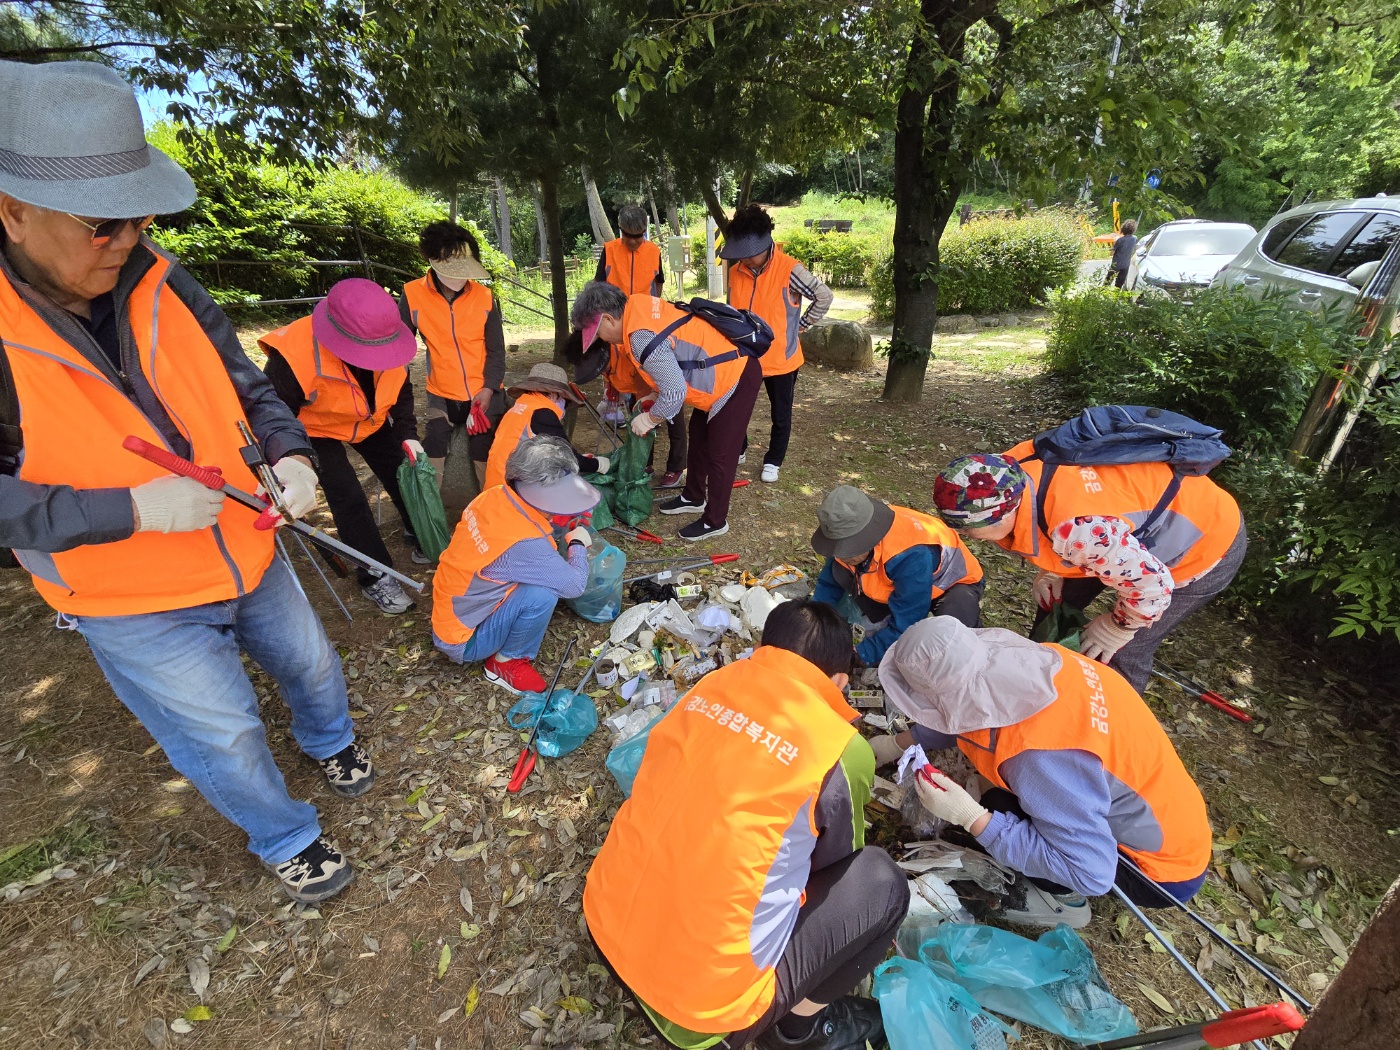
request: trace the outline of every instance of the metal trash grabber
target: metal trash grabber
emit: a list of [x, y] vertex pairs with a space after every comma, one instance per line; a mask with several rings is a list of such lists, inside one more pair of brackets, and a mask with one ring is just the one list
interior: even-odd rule
[[1151, 673], [1176, 685], [1184, 691], [1205, 703], [1222, 711], [1243, 723], [1250, 723], [1254, 720], [1250, 714], [1218, 693], [1203, 686], [1177, 671], [1165, 666], [1160, 667], [1154, 666]]
[[[689, 559], [696, 556], [692, 553], [686, 553], [663, 558], [633, 559], [628, 560], [628, 565], [653, 564], [672, 563]], [[739, 555], [735, 554], [719, 554], [710, 556], [710, 564], [728, 563], [738, 559]]]
[[738, 561], [740, 556], [736, 554], [713, 555], [709, 559], [675, 566], [671, 569], [665, 569], [646, 574], [622, 579], [622, 583], [626, 584], [675, 572], [679, 572], [731, 562]]
[[646, 530], [640, 529], [631, 529], [614, 524], [604, 527], [608, 530], [614, 531], [631, 539], [661, 545], [665, 542], [662, 538]]
[[527, 741], [515, 764], [507, 789], [511, 793], [518, 793], [523, 787], [537, 761], [537, 751], [533, 749], [542, 721], [549, 708], [553, 692], [577, 640], [575, 636], [569, 642], [542, 700], [541, 708]]
[[1117, 1039], [1087, 1045], [1083, 1050], [1130, 1050], [1134, 1048], [1148, 1048], [1152, 1050], [1199, 1050], [1203, 1047], [1222, 1048], [1234, 1046], [1243, 1042], [1296, 1032], [1304, 1026], [1306, 1020], [1291, 1004], [1280, 1002], [1229, 1011], [1215, 1019], [1151, 1031]]
[[[606, 435], [612, 443], [614, 450], [621, 448], [622, 442], [617, 436], [614, 428], [604, 422], [596, 408], [591, 403], [587, 397], [576, 385], [571, 384], [572, 389], [579, 397], [582, 403], [593, 418], [600, 434]], [[597, 446], [595, 442], [595, 451]]]

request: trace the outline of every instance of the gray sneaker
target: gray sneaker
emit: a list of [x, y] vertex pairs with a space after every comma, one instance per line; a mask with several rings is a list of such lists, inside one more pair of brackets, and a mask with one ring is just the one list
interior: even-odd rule
[[329, 840], [322, 836], [301, 852], [287, 861], [276, 865], [268, 865], [289, 896], [298, 902], [312, 903], [327, 899], [342, 891], [354, 880], [354, 872], [345, 857]]
[[385, 574], [361, 590], [364, 596], [370, 600], [386, 615], [398, 615], [415, 608], [415, 603], [408, 596], [398, 582]]
[[1073, 929], [1081, 929], [1089, 923], [1092, 917], [1089, 901], [1079, 893], [1054, 894], [1037, 886], [1023, 875], [1019, 875], [1006, 894], [998, 917], [1010, 923], [1032, 926], [1053, 927], [1062, 923]]

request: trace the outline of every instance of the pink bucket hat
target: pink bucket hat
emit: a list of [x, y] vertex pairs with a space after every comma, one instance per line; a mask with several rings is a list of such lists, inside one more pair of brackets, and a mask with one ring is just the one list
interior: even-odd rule
[[324, 300], [315, 306], [312, 316], [313, 335], [319, 343], [349, 365], [373, 371], [383, 371], [407, 365], [415, 355], [417, 347], [413, 332], [402, 320], [395, 299], [378, 284], [365, 278], [347, 278], [335, 284]]

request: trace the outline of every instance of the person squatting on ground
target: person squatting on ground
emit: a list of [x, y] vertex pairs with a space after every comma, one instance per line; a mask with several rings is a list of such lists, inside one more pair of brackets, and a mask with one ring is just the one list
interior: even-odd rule
[[[665, 279], [659, 245], [646, 238], [647, 216], [640, 206], [626, 205], [617, 213], [621, 237], [606, 243], [594, 280], [612, 284], [629, 296], [637, 294], [661, 297], [664, 293]], [[641, 376], [620, 344], [613, 344], [610, 348], [606, 397], [611, 401], [619, 401], [622, 397], [643, 398], [652, 395], [652, 388]], [[667, 489], [680, 487], [687, 460], [686, 415], [683, 409], [666, 421], [668, 453], [665, 471], [658, 481], [658, 488]]]
[[[353, 448], [371, 469], [396, 508], [416, 562], [424, 564], [398, 484], [397, 471], [405, 456], [405, 443], [417, 457], [425, 453], [418, 440], [412, 384], [406, 367], [418, 349], [412, 332], [401, 322], [395, 300], [379, 285], [362, 277], [340, 280], [310, 314], [257, 340], [268, 357], [264, 369], [277, 394], [306, 428], [319, 465], [319, 480], [341, 541], [390, 568], [394, 563], [345, 447]], [[362, 593], [385, 614], [402, 614], [415, 606], [396, 579], [361, 566], [356, 570]]]
[[[776, 482], [788, 448], [798, 372], [804, 361], [799, 335], [826, 316], [834, 297], [828, 286], [810, 273], [803, 264], [784, 253], [773, 241], [774, 221], [760, 205], [752, 204], [737, 209], [727, 228], [720, 257], [730, 261], [728, 302], [737, 308], [751, 310], [768, 323], [774, 334], [774, 346], [761, 359], [764, 386], [770, 403], [771, 429], [760, 478], [764, 482]], [[802, 307], [804, 299], [811, 301], [804, 313]]]
[[1135, 902], [1152, 908], [1171, 904], [1119, 857], [1126, 856], [1176, 900], [1188, 901], [1203, 884], [1211, 857], [1212, 834], [1203, 797], [1147, 704], [1117, 672], [1056, 644], [1035, 642], [1000, 628], [970, 629], [951, 617], [933, 617], [914, 625], [885, 655], [878, 672], [889, 701], [913, 721], [913, 731], [871, 740], [878, 759], [891, 761], [915, 741], [929, 751], [957, 747], [989, 785], [978, 798], [941, 773], [915, 780], [920, 800], [931, 814], [967, 830], [994, 860], [1031, 878], [1017, 880], [1004, 903], [1003, 919], [1033, 924], [1083, 926], [1091, 918], [1087, 897], [1105, 894], [1115, 882]]
[[851, 724], [859, 716], [842, 697], [852, 656], [849, 627], [831, 607], [807, 599], [782, 603], [767, 618], [759, 647], [750, 658], [708, 674], [652, 728], [630, 798], [623, 803], [588, 874], [582, 903], [589, 931], [600, 953], [668, 1043], [682, 1047], [795, 1047], [848, 1050], [883, 1044], [879, 1005], [850, 994], [885, 956], [909, 905], [908, 879], [883, 850], [865, 844], [864, 808], [875, 775], [872, 750]]
[[360, 795], [375, 782], [371, 759], [355, 742], [340, 660], [296, 580], [274, 552], [274, 532], [254, 529], [255, 513], [121, 448], [130, 434], [221, 472], [230, 484], [250, 490], [257, 481], [240, 456], [239, 420], [251, 426], [298, 516], [314, 507], [316, 478], [307, 433], [244, 353], [228, 318], [173, 257], [142, 235], [155, 215], [181, 212], [196, 199], [193, 181], [169, 158], [146, 143], [139, 105], [131, 88], [111, 69], [94, 62], [0, 63], [0, 331], [23, 422], [22, 443], [11, 446], [0, 481], [0, 545], [12, 547], [43, 598], [83, 635], [114, 692], [154, 737], [171, 763], [219, 813], [247, 833], [249, 847], [297, 901], [323, 900], [347, 886], [354, 875], [343, 855], [322, 835], [315, 806], [291, 798], [267, 744], [257, 698], [239, 657], [243, 650], [276, 681], [291, 712], [291, 734], [339, 795]]
[[[467, 428], [469, 453], [476, 471], [478, 484], [482, 484], [496, 427], [504, 411], [505, 343], [501, 310], [490, 289], [480, 283], [491, 276], [480, 260], [480, 249], [471, 231], [452, 222], [433, 222], [421, 230], [419, 249], [430, 268], [427, 275], [404, 285], [399, 307], [403, 321], [423, 339], [427, 352], [426, 406], [427, 414], [423, 444], [442, 484], [444, 465], [454, 430]], [[479, 430], [472, 423], [472, 402], [476, 403], [488, 426]]]
[[[583, 397], [568, 381], [567, 375], [562, 368], [550, 362], [534, 365], [527, 378], [507, 388], [507, 394], [516, 401], [500, 420], [489, 456], [484, 484], [488, 488], [505, 483], [505, 467], [510, 456], [523, 441], [536, 436], [549, 435], [568, 442], [563, 422], [566, 405], [583, 405]], [[580, 473], [607, 474], [612, 463], [608, 457], [575, 453]]]
[[811, 538], [813, 549], [826, 558], [813, 594], [814, 600], [836, 606], [849, 596], [864, 617], [880, 626], [857, 645], [856, 656], [864, 665], [873, 667], [909, 627], [930, 615], [951, 615], [970, 627], [980, 627], [980, 601], [984, 590], [983, 569], [952, 529], [936, 518], [904, 507], [892, 506], [845, 484], [830, 491], [817, 511], [819, 526]]
[[548, 685], [533, 666], [558, 598], [574, 598], [585, 592], [588, 576], [589, 529], [575, 523], [563, 537], [568, 552], [561, 558], [552, 533], [577, 521], [598, 503], [601, 494], [579, 476], [574, 452], [564, 440], [546, 435], [523, 441], [507, 459], [504, 484], [486, 489], [465, 509], [434, 577], [432, 624], [434, 645], [456, 663], [483, 661], [485, 678], [513, 693], [543, 692]]
[[[659, 298], [641, 295], [627, 296], [610, 284], [589, 282], [575, 299], [571, 313], [572, 324], [581, 331], [585, 358], [597, 338], [623, 345], [632, 364], [655, 391], [654, 401], [643, 401], [630, 426], [641, 437], [665, 420], [673, 417], [686, 405], [692, 405], [686, 483], [680, 495], [655, 507], [662, 515], [699, 514], [699, 518], [678, 530], [679, 538], [694, 542], [728, 533], [727, 516], [740, 454], [762, 378], [760, 359], [738, 349], [714, 327]], [[661, 341], [656, 339], [667, 327], [683, 322]]]
[[1120, 237], [1113, 242], [1110, 264], [1106, 273], [1104, 285], [1111, 284], [1121, 289], [1125, 287], [1129, 269], [1138, 240], [1136, 236], [1137, 222], [1131, 219], [1123, 222], [1120, 228]]
[[1178, 623], [1223, 591], [1235, 576], [1246, 554], [1247, 538], [1241, 512], [1233, 497], [1206, 476], [1187, 476], [1146, 539], [1135, 532], [1161, 499], [1174, 475], [1169, 465], [1155, 462], [1107, 466], [1066, 466], [1056, 469], [1048, 488], [1042, 484], [1044, 467], [1029, 440], [1000, 455], [969, 455], [953, 460], [934, 481], [934, 501], [940, 516], [963, 536], [996, 543], [1040, 568], [1031, 590], [1038, 607], [1036, 625], [1060, 602], [1084, 610], [1106, 587], [1114, 589], [1115, 607], [1095, 617], [1083, 630], [1081, 653], [1114, 667], [1139, 693], [1147, 687], [1157, 646]]

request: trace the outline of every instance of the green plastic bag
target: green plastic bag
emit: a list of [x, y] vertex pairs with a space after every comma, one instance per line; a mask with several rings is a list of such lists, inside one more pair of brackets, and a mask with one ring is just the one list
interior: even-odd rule
[[[590, 474], [585, 478], [601, 491], [610, 512], [610, 517], [634, 528], [651, 514], [653, 499], [650, 477], [646, 471], [654, 443], [654, 432], [642, 437], [635, 436], [629, 428], [623, 428], [623, 445], [610, 454], [610, 469], [608, 475]], [[602, 503], [594, 510], [593, 527], [600, 529], [607, 526], [599, 523], [599, 513], [604, 508]]]
[[439, 490], [436, 470], [425, 456], [414, 460], [406, 457], [398, 468], [397, 479], [413, 530], [423, 554], [435, 563], [450, 543], [451, 535]]
[[1082, 629], [1089, 623], [1089, 618], [1085, 610], [1068, 605], [1063, 602], [1057, 602], [1046, 617], [1033, 629], [1031, 636], [1032, 640], [1044, 643], [1049, 642], [1059, 644], [1076, 652], [1080, 651]]

